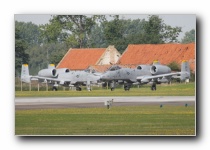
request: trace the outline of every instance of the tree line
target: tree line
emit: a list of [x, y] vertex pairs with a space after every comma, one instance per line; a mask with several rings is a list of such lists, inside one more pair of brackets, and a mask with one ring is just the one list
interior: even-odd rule
[[110, 16], [100, 15], [53, 15], [48, 24], [41, 25], [37, 25], [30, 22], [27, 23], [15, 21], [15, 74], [20, 75], [21, 64], [29, 62], [31, 74], [36, 74], [41, 69], [46, 68], [49, 63], [58, 64], [69, 48], [105, 48], [110, 45], [114, 45], [118, 51], [122, 54], [129, 44], [158, 44], [179, 42], [183, 43], [195, 42], [195, 31], [194, 29], [186, 33], [184, 38], [180, 42], [177, 38], [182, 31], [181, 27], [172, 27], [164, 23], [164, 21], [157, 15], [150, 15], [147, 19], [136, 19], [134, 20], [122, 18], [118, 15], [108, 15]]

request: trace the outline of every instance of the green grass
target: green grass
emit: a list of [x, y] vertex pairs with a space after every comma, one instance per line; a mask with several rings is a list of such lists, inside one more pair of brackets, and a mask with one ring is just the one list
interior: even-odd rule
[[75, 97], [80, 96], [78, 97], [87, 96], [194, 96], [195, 94], [195, 83], [190, 83], [186, 84], [182, 83], [183, 84], [174, 84], [170, 85], [166, 84], [157, 85], [157, 90], [155, 91], [151, 91], [150, 87], [151, 86], [147, 85], [140, 86], [140, 88], [134, 87], [131, 88], [130, 91], [126, 91], [125, 92], [123, 88], [117, 88], [113, 91], [110, 91], [110, 89], [104, 89], [96, 87], [93, 87], [93, 90], [90, 92], [85, 89], [84, 87], [82, 91], [76, 91], [68, 90], [62, 91], [64, 90], [54, 91], [35, 91], [37, 90], [31, 91], [16, 91], [15, 94], [16, 97], [72, 97], [70, 96]]
[[110, 109], [102, 108], [80, 108], [58, 109], [29, 110], [15, 110], [15, 134], [18, 135], [195, 135], [195, 106], [191, 106], [185, 107], [186, 106], [164, 105], [161, 109], [159, 105], [158, 105], [147, 106], [114, 106]]

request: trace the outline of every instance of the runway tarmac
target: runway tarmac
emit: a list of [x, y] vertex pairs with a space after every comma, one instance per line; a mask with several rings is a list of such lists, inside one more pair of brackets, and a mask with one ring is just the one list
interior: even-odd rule
[[113, 100], [113, 106], [120, 106], [151, 105], [161, 105], [159, 104], [168, 105], [185, 105], [186, 103], [189, 105], [195, 105], [195, 96], [141, 96], [137, 97], [40, 97], [36, 98], [32, 97], [23, 98], [17, 97], [19, 98], [15, 98], [15, 108], [16, 110], [35, 109], [41, 109], [62, 108], [78, 108], [97, 107], [105, 107], [104, 103], [109, 100]]

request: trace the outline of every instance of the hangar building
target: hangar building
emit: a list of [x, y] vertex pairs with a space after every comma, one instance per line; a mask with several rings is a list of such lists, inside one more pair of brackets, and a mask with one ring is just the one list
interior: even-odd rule
[[68, 68], [72, 70], [81, 70], [88, 69], [95, 70], [99, 72], [103, 72], [107, 70], [112, 64], [118, 64], [125, 67], [131, 67], [133, 68], [140, 64], [152, 64], [153, 60], [158, 60], [162, 64], [167, 65], [172, 62], [175, 62], [180, 65], [183, 60], [187, 60], [190, 64], [190, 69], [191, 67], [192, 72], [195, 72], [196, 54], [196, 48], [195, 43], [184, 44], [174, 43], [170, 43], [168, 44], [129, 44], [127, 48], [122, 55], [119, 53], [115, 47], [110, 45], [106, 48], [82, 48], [78, 49], [72, 48], [67, 52], [63, 58], [59, 63], [56, 68]]
[[56, 67], [57, 68], [68, 68], [71, 70], [82, 70], [87, 69], [92, 66], [97, 66], [99, 69], [100, 67], [104, 68], [104, 65], [110, 66], [108, 65], [114, 64], [118, 61], [121, 55], [114, 46], [111, 45], [106, 48], [78, 48], [80, 49], [70, 48], [68, 51]]
[[129, 44], [127, 48], [122, 55], [118, 62], [118, 64], [126, 66], [127, 65], [136, 65], [136, 66], [140, 64], [152, 64], [153, 60], [157, 60], [162, 64], [167, 65], [172, 62], [176, 62], [177, 64], [181, 64], [182, 60], [186, 60], [190, 63], [190, 67], [193, 72], [195, 71], [195, 64], [196, 50], [195, 43], [183, 44], [169, 43], [171, 44], [134, 44]]

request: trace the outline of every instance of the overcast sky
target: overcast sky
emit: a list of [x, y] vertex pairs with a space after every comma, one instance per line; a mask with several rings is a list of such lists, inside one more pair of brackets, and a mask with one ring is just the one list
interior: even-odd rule
[[[181, 40], [185, 34], [185, 32], [189, 31], [192, 29], [196, 29], [196, 15], [192, 14], [187, 14], [176, 15], [178, 14], [170, 15], [166, 15], [162, 14], [158, 16], [161, 18], [162, 18], [167, 25], [171, 25], [173, 27], [177, 27], [175, 26], [182, 27], [182, 33], [180, 33], [180, 35], [178, 39]], [[44, 15], [46, 14], [41, 15], [33, 14], [35, 15], [29, 14], [31, 15], [25, 14], [16, 14], [15, 16], [15, 20], [20, 21], [27, 22], [31, 22], [37, 24], [37, 25], [44, 24], [48, 23], [50, 18], [53, 16], [49, 15]], [[122, 16], [126, 19], [146, 19], [146, 20], [148, 19], [148, 15], [124, 15]]]

